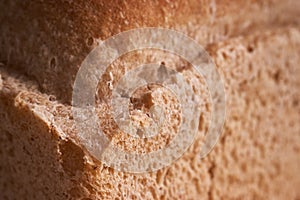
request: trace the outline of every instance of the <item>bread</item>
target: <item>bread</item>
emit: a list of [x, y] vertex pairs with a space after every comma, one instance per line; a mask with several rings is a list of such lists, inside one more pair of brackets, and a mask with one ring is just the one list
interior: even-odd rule
[[[62, 104], [50, 95], [40, 91], [38, 82], [13, 70], [6, 66], [1, 66], [2, 88], [0, 92], [0, 119], [1, 129], [0, 139], [1, 147], [0, 190], [2, 199], [296, 199], [300, 198], [299, 154], [300, 148], [300, 127], [299, 82], [300, 69], [298, 65], [300, 61], [300, 28], [295, 26], [256, 32], [246, 36], [241, 35], [233, 38], [207, 45], [207, 50], [216, 64], [225, 86], [227, 114], [224, 130], [219, 141], [213, 151], [201, 160], [199, 154], [203, 135], [208, 127], [211, 110], [209, 101], [206, 102], [207, 110], [203, 114], [196, 141], [181, 158], [168, 167], [149, 173], [135, 174], [117, 171], [104, 165], [90, 154], [76, 139], [76, 131], [70, 105]], [[163, 52], [149, 52], [145, 51], [121, 59], [112, 64], [117, 67], [124, 61], [133, 62], [139, 58], [141, 62], [151, 60], [158, 62], [166, 57]], [[201, 77], [198, 77], [198, 86], [199, 94], [206, 94], [206, 89], [202, 86]], [[181, 61], [171, 56], [170, 62], [166, 61], [167, 65], [177, 66]], [[194, 75], [186, 71], [182, 71], [188, 77]]]
[[70, 103], [73, 84], [77, 72], [82, 61], [98, 42], [123, 31], [140, 27], [162, 27], [175, 29], [188, 35], [204, 46], [208, 44], [239, 35], [245, 35], [257, 30], [264, 30], [289, 24], [299, 24], [299, 0], [269, 0], [261, 1], [257, 0], [235, 1], [196, 0], [164, 1], [157, 0], [153, 1], [126, 1], [82, 0], [74, 2], [65, 0], [57, 1], [36, 1], [26, 2], [13, 0], [8, 3], [3, 1], [0, 5], [1, 32], [0, 39], [0, 60], [8, 66], [16, 69], [36, 80], [42, 91], [55, 96], [63, 103]]

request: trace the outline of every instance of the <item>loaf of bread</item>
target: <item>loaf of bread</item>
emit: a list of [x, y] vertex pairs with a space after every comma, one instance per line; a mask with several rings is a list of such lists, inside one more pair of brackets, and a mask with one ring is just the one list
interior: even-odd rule
[[[72, 3], [68, 1], [50, 2], [33, 1], [29, 3], [10, 1], [7, 6], [1, 5], [1, 34], [0, 99], [0, 199], [211, 199], [300, 199], [300, 177], [299, 173], [300, 159], [300, 66], [300, 29], [298, 25], [299, 8], [297, 0], [284, 1], [275, 0], [261, 1], [168, 1], [134, 2], [80, 1]], [[107, 82], [113, 76], [115, 81], [139, 63], [158, 63], [177, 70], [190, 82], [196, 95], [202, 99], [198, 133], [194, 142], [181, 157], [172, 164], [157, 171], [136, 174], [115, 170], [94, 157], [77, 138], [78, 133], [70, 102], [75, 76], [83, 59], [97, 43], [117, 33], [132, 28], [146, 26], [158, 26], [176, 29], [189, 35], [205, 47], [215, 64], [224, 83], [226, 98], [226, 119], [223, 132], [214, 149], [202, 160], [199, 155], [204, 137], [209, 127], [212, 108], [208, 90], [202, 77], [196, 75], [188, 62], [179, 57], [160, 50], [144, 50], [127, 54], [112, 63], [98, 87], [96, 98], [98, 116], [105, 133], [110, 138], [112, 143], [125, 151], [143, 153], [163, 148], [172, 138], [173, 128], [178, 122], [176, 116], [170, 119], [169, 128], [154, 140], [140, 143], [119, 131], [110, 116], [105, 115], [106, 108], [103, 99], [111, 96]], [[178, 102], [170, 97], [166, 91], [160, 90], [165, 94], [152, 101], [164, 99], [169, 107], [176, 111]], [[133, 106], [140, 106], [135, 101], [133, 97]]]

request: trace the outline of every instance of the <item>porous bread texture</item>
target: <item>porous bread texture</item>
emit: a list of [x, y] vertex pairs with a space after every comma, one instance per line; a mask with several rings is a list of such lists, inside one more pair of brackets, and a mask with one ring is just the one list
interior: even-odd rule
[[72, 89], [76, 74], [82, 62], [89, 52], [98, 42], [123, 31], [135, 28], [146, 27], [161, 27], [175, 29], [188, 35], [204, 46], [210, 43], [251, 32], [255, 30], [265, 30], [269, 28], [293, 23], [298, 25], [300, 17], [300, 2], [296, 0], [233, 0], [195, 0], [163, 1], [159, 0], [149, 1], [130, 1], [85, 0], [69, 1], [65, 0], [53, 1], [43, 1], [39, 0], [27, 2], [23, 1], [12, 0], [8, 2], [0, 2], [0, 18], [1, 22], [0, 41], [0, 61], [6, 63], [9, 67], [16, 68], [35, 79], [44, 91], [55, 96], [63, 102], [70, 102]]
[[[36, 84], [26, 81], [20, 77], [16, 78], [2, 70], [3, 87], [0, 93], [1, 130], [0, 139], [1, 144], [0, 195], [3, 199], [135, 199], [298, 199], [300, 184], [299, 168], [300, 164], [300, 103], [299, 79], [300, 69], [298, 64], [300, 60], [300, 28], [286, 28], [275, 31], [269, 31], [245, 37], [239, 37], [209, 46], [208, 49], [220, 72], [226, 88], [227, 117], [223, 134], [213, 151], [202, 160], [198, 156], [201, 145], [201, 137], [197, 139], [184, 155], [172, 165], [156, 172], [141, 174], [134, 174], [115, 171], [94, 159], [77, 142], [70, 106], [49, 100], [49, 96], [38, 92]], [[205, 131], [209, 125], [208, 121], [202, 120], [206, 123], [200, 125], [199, 131]]]
[[250, 36], [245, 40], [241, 38], [211, 46], [210, 52], [224, 79], [227, 97], [227, 120], [224, 133], [219, 143], [209, 156], [213, 157], [213, 169], [212, 196], [228, 199], [299, 199], [299, 189], [300, 179], [298, 174], [300, 163], [299, 143], [300, 139], [300, 108], [299, 103], [300, 93], [299, 89], [300, 83], [299, 53], [300, 53], [299, 45], [300, 39], [299, 28], [293, 29], [274, 32], [268, 32], [259, 36]]
[[[101, 121], [101, 127], [105, 134], [112, 137], [112, 143], [120, 148], [130, 152], [132, 151], [142, 153], [154, 151], [161, 149], [171, 141], [178, 131], [182, 118], [180, 115], [181, 108], [180, 102], [180, 98], [170, 93], [168, 98], [164, 98], [157, 99], [156, 105], [167, 107], [166, 111], [170, 108], [169, 117], [166, 118], [166, 122], [159, 131], [160, 134], [154, 135], [154, 137], [141, 140], [133, 137], [119, 130], [111, 114], [111, 106], [106, 102], [111, 100], [112, 91], [111, 84], [115, 87], [124, 74], [146, 63], [155, 63], [159, 65], [164, 65], [173, 70], [180, 71], [186, 81], [193, 91], [200, 98], [198, 107], [201, 111], [201, 121], [208, 121], [210, 117], [210, 103], [209, 92], [205, 84], [205, 81], [202, 76], [197, 73], [187, 61], [185, 61], [177, 55], [171, 54], [165, 51], [147, 49], [149, 50], [141, 50], [128, 53], [116, 60], [109, 66], [98, 85], [98, 88], [96, 96], [96, 105], [98, 112], [98, 116]], [[204, 135], [204, 129], [198, 133], [203, 137]], [[159, 85], [157, 89], [164, 89]], [[165, 93], [165, 97], [167, 97], [168, 93]], [[135, 109], [135, 111], [140, 111], [140, 109]], [[155, 93], [150, 94], [154, 97]], [[149, 76], [153, 76], [153, 74], [149, 74]], [[136, 117], [133, 114], [132, 117]]]

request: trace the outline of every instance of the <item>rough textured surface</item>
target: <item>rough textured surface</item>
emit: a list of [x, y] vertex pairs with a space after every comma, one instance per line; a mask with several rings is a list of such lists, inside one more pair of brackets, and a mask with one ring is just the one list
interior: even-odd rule
[[160, 0], [151, 1], [85, 0], [70, 1], [66, 0], [52, 1], [48, 0], [44, 1], [36, 0], [28, 2], [12, 0], [8, 2], [2, 1], [0, 5], [0, 20], [1, 24], [0, 39], [0, 61], [11, 67], [21, 69], [26, 74], [37, 80], [42, 90], [55, 96], [63, 102], [70, 102], [73, 83], [77, 71], [84, 58], [99, 40], [103, 40], [122, 31], [140, 27], [162, 27], [175, 29], [188, 35], [203, 45], [222, 40], [238, 35], [250, 33], [254, 30], [264, 30], [277, 26], [282, 26], [286, 24], [298, 24], [300, 17], [299, 9], [300, 5], [299, 0], [233, 0], [182, 0], [178, 1]]
[[[213, 151], [202, 160], [197, 156], [201, 146], [201, 134], [208, 128], [208, 120], [203, 120], [199, 127], [199, 137], [184, 155], [171, 166], [155, 172], [143, 174], [132, 174], [115, 171], [94, 160], [77, 142], [70, 106], [58, 103], [53, 97], [39, 92], [38, 84], [28, 80], [24, 77], [18, 76], [1, 66], [2, 89], [0, 91], [0, 143], [1, 147], [0, 156], [0, 198], [6, 199], [194, 199], [299, 199], [300, 178], [299, 174], [300, 158], [300, 93], [299, 89], [300, 83], [300, 29], [293, 27], [257, 33], [247, 36], [242, 36], [207, 46], [223, 78], [226, 89], [227, 105], [227, 118], [221, 139]], [[146, 52], [136, 58], [149, 59]], [[194, 83], [200, 88], [204, 88], [199, 77], [199, 82]], [[187, 77], [194, 75], [184, 71]], [[163, 62], [158, 58], [157, 63]]]
[[229, 42], [221, 43], [212, 47], [212, 54], [224, 77], [227, 90], [228, 115], [224, 133], [220, 143], [210, 156], [214, 158], [212, 172], [213, 180], [211, 196], [235, 199], [299, 199], [299, 178], [300, 154], [299, 149], [300, 131], [299, 122], [300, 118], [299, 105], [299, 78], [300, 69], [298, 64], [299, 60], [299, 29], [291, 29], [287, 31], [269, 32], [259, 37], [251, 36], [246, 40], [239, 38]]

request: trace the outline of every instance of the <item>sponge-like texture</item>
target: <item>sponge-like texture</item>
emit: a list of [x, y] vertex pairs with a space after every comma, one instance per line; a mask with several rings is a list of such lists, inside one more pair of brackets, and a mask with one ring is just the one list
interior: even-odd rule
[[[184, 155], [172, 165], [155, 172], [140, 174], [133, 174], [115, 171], [96, 160], [76, 141], [76, 132], [70, 106], [58, 103], [52, 96], [40, 93], [37, 84], [1, 67], [2, 88], [0, 92], [0, 121], [1, 127], [0, 142], [1, 146], [0, 159], [0, 196], [4, 199], [140, 199], [299, 199], [300, 178], [299, 174], [300, 158], [300, 93], [299, 89], [300, 83], [300, 29], [293, 27], [257, 33], [248, 36], [238, 37], [206, 47], [217, 66], [225, 85], [227, 116], [223, 134], [213, 151], [203, 159], [198, 158], [202, 142], [201, 138], [209, 125], [210, 104], [207, 102], [207, 113], [202, 116], [197, 139]], [[205, 88], [199, 78], [198, 87]], [[193, 75], [183, 71], [187, 77]], [[163, 62], [158, 58], [157, 63]]]

